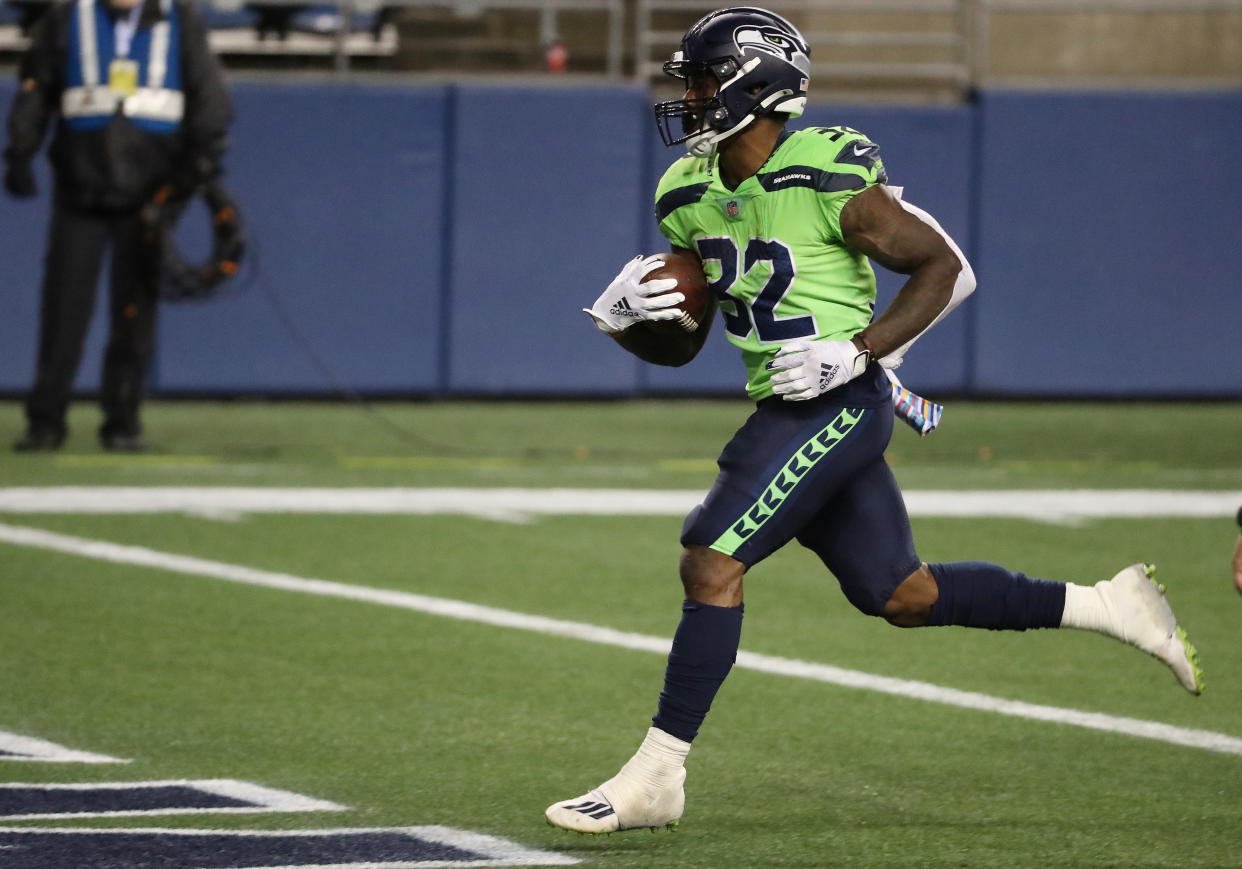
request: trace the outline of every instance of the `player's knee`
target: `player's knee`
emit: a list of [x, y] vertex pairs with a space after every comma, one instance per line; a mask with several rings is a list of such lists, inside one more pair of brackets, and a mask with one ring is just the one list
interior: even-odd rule
[[938, 597], [938, 589], [934, 577], [926, 564], [922, 564], [899, 585], [884, 605], [881, 614], [890, 624], [899, 627], [916, 627], [926, 625], [930, 618], [932, 608]]
[[876, 617], [887, 617], [892, 599], [897, 595], [888, 592], [888, 583], [872, 569], [859, 565], [846, 566], [838, 565], [834, 570], [847, 599], [857, 610], [866, 615]]
[[854, 607], [865, 615], [878, 617], [883, 616], [887, 599], [875, 592], [865, 583], [848, 584], [842, 583], [842, 589], [847, 599]]
[[716, 606], [738, 606], [742, 601], [742, 579], [745, 572], [745, 565], [735, 559], [700, 545], [690, 544], [683, 549], [680, 564], [680, 575], [685, 595], [689, 599]]

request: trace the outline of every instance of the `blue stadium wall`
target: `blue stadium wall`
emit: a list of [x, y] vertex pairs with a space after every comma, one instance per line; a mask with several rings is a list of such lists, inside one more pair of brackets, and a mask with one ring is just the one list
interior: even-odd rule
[[[649, 198], [657, 176], [677, 153], [662, 147], [651, 125], [646, 91], [622, 86], [420, 86], [240, 82], [234, 85], [238, 116], [226, 179], [242, 203], [252, 241], [250, 277], [234, 295], [207, 303], [164, 306], [153, 386], [155, 394], [332, 394], [341, 387], [377, 395], [618, 395], [740, 392], [744, 369], [720, 333], [688, 367], [664, 370], [638, 363], [594, 330], [581, 311], [632, 254], [667, 248], [654, 227]], [[902, 372], [907, 384], [934, 394], [1029, 396], [1238, 396], [1242, 390], [1242, 93], [1039, 93], [989, 92], [965, 107], [817, 105], [803, 119], [808, 124], [848, 123], [880, 143], [893, 183], [905, 186], [907, 199], [930, 210], [971, 255], [981, 284], [976, 296], [917, 345]], [[5, 315], [0, 318], [0, 392], [21, 392], [33, 371], [40, 268], [48, 206], [46, 194], [33, 202], [2, 201], [0, 227]], [[77, 384], [84, 393], [98, 384], [105, 319], [97, 314]], [[206, 216], [192, 211], [181, 237], [190, 253], [206, 251]], [[882, 303], [900, 286], [897, 276], [881, 274]], [[51, 178], [41, 161], [39, 177], [45, 194]], [[13, 82], [4, 83], [0, 100], [10, 102]]]

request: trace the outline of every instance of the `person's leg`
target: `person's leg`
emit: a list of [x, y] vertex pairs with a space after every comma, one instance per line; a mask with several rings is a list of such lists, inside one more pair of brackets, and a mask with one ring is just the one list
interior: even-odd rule
[[746, 565], [734, 558], [701, 545], [689, 544], [683, 550], [679, 570], [685, 596], [680, 623], [674, 636], [665, 675], [665, 684], [652, 725], [690, 744], [695, 738], [717, 692], [733, 665], [740, 640], [743, 611], [743, 581]]
[[[903, 497], [894, 477], [883, 457], [878, 457], [842, 486], [796, 536], [799, 543], [817, 554], [838, 582], [849, 602], [866, 615], [886, 616], [886, 608], [899, 590], [914, 592], [906, 581], [920, 566]], [[901, 595], [914, 605], [915, 593]]]
[[740, 638], [742, 615], [742, 578], [746, 566], [733, 558], [698, 545], [688, 545], [683, 552], [680, 571], [685, 591], [681, 620], [674, 635], [666, 669], [664, 689], [659, 696], [658, 710], [639, 748], [614, 777], [580, 797], [550, 806], [546, 814], [549, 823], [582, 832], [606, 832], [643, 827], [677, 826], [684, 808], [685, 760], [699, 728], [735, 660]]
[[66, 414], [94, 306], [97, 280], [107, 237], [106, 222], [95, 216], [67, 209], [54, 202], [49, 227], [42, 288], [36, 379], [25, 403], [29, 435], [47, 435], [51, 437], [48, 447], [59, 446], [67, 431]]
[[1164, 596], [1164, 588], [1154, 581], [1154, 567], [1140, 563], [1124, 568], [1108, 580], [1090, 586], [1037, 579], [982, 561], [922, 565], [895, 593], [885, 614], [892, 623], [902, 626], [932, 626], [955, 625], [996, 630], [1024, 630], [1036, 628], [1074, 628], [1101, 633], [1141, 649], [1167, 665], [1184, 688], [1197, 696], [1203, 689], [1203, 674], [1195, 649]]
[[101, 402], [104, 417], [100, 432], [101, 441], [106, 448], [120, 450], [140, 450], [145, 447], [139, 413], [147, 375], [154, 348], [157, 307], [158, 270], [155, 249], [144, 239], [144, 228], [136, 214], [113, 218], [111, 229], [113, 246], [110, 282], [110, 333], [102, 371]]
[[721, 453], [719, 477], [703, 504], [690, 514], [683, 530], [680, 575], [685, 595], [680, 623], [674, 637], [657, 712], [640, 748], [615, 777], [580, 797], [550, 806], [546, 814], [550, 823], [584, 833], [675, 824], [684, 808], [684, 761], [715, 696], [734, 663], [740, 639], [743, 605], [742, 583], [746, 569], [786, 543], [852, 475], [881, 455], [893, 428], [889, 407], [867, 410], [848, 409], [825, 402], [789, 403], [776, 400], [763, 403]]
[[1158, 587], [1142, 564], [1130, 566], [1109, 580], [1092, 586], [1037, 579], [985, 562], [922, 563], [917, 559], [900, 491], [882, 460], [850, 481], [799, 536], [799, 541], [815, 551], [839, 580], [848, 598], [863, 612], [880, 616], [899, 627], [954, 625], [995, 630], [1018, 630], [1065, 627], [1098, 631], [1141, 648], [1167, 664], [1186, 689], [1199, 694], [1203, 679], [1194, 651]]

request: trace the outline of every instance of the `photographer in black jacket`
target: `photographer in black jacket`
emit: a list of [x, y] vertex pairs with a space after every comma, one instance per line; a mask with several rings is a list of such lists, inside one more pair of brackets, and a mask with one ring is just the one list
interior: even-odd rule
[[13, 446], [18, 451], [58, 450], [66, 435], [66, 411], [90, 322], [104, 249], [111, 247], [109, 334], [101, 385], [103, 423], [98, 433], [104, 449], [123, 451], [146, 449], [138, 412], [155, 337], [159, 260], [144, 229], [140, 213], [150, 201], [185, 197], [218, 173], [233, 110], [220, 65], [208, 47], [206, 26], [192, 0], [59, 0], [36, 25], [19, 70], [20, 85], [9, 114], [4, 183], [9, 193], [22, 199], [36, 194], [32, 165], [52, 117], [59, 116], [48, 155], [56, 177], [43, 278], [36, 380], [26, 402], [27, 431]]

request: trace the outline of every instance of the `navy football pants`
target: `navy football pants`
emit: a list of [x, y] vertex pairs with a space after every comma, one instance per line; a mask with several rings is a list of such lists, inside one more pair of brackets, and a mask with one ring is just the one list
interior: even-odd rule
[[837, 579], [850, 602], [867, 614], [878, 615], [898, 585], [920, 565], [902, 495], [883, 455], [892, 433], [894, 418], [889, 404], [871, 408], [845, 407], [827, 396], [804, 402], [788, 402], [777, 397], [764, 399], [720, 454], [718, 477], [703, 503], [686, 518], [681, 543], [704, 545], [752, 566], [793, 539], [815, 552]]

